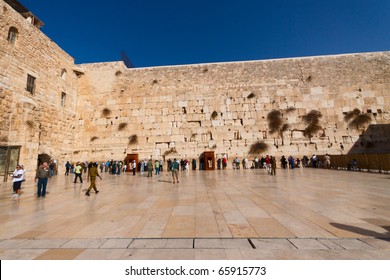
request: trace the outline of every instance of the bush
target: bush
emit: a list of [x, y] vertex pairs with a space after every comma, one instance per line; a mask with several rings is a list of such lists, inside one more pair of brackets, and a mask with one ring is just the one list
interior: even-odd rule
[[268, 144], [267, 144], [263, 141], [258, 141], [250, 146], [249, 153], [250, 154], [254, 155], [255, 154], [260, 154], [264, 152], [268, 149]]

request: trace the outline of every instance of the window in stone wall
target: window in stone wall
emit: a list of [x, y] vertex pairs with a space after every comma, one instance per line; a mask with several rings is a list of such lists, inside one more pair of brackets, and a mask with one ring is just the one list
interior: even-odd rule
[[17, 28], [13, 27], [10, 27], [9, 30], [8, 34], [8, 38], [7, 39], [10, 44], [15, 45], [17, 37], [18, 32]]
[[241, 140], [242, 139], [239, 131], [235, 131], [237, 132], [234, 132], [234, 140]]
[[26, 90], [32, 94], [34, 94], [35, 89], [35, 85], [36, 79], [34, 76], [28, 74], [27, 77], [27, 83]]
[[65, 106], [66, 98], [66, 93], [62, 92], [61, 95], [61, 106]]

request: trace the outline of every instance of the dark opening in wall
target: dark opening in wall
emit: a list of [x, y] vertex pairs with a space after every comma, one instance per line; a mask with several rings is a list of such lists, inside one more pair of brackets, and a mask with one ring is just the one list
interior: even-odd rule
[[185, 114], [188, 112], [186, 112], [186, 108], [184, 107], [182, 107], [182, 111], [184, 115]]
[[188, 123], [198, 123], [200, 128], [201, 126], [201, 121], [188, 121]]

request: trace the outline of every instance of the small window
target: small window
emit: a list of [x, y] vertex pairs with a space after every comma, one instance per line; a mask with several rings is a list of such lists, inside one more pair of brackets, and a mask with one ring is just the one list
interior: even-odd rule
[[8, 34], [8, 38], [7, 39], [10, 44], [15, 45], [17, 37], [18, 32], [17, 28], [13, 27], [10, 27], [9, 30]]
[[61, 77], [64, 81], [66, 79], [67, 71], [64, 69], [62, 69], [61, 73]]
[[35, 88], [35, 84], [36, 78], [28, 74], [27, 79], [27, 85], [26, 90], [32, 94], [34, 94]]
[[61, 106], [65, 106], [66, 98], [66, 93], [62, 92], [61, 97]]

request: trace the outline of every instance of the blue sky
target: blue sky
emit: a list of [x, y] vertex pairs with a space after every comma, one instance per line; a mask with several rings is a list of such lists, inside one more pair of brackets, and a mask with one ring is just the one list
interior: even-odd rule
[[64, 1], [42, 0], [20, 0], [22, 4], [31, 10], [45, 25], [41, 30], [75, 59], [76, 64], [82, 63], [114, 61], [121, 60], [122, 49], [136, 67], [239, 61], [363, 52], [390, 51], [390, 0], [256, 0], [195, 0], [191, 1], [167, 0], [163, 1], [151, 0], [118, 0], [114, 1], [92, 0], [70, 0]]

